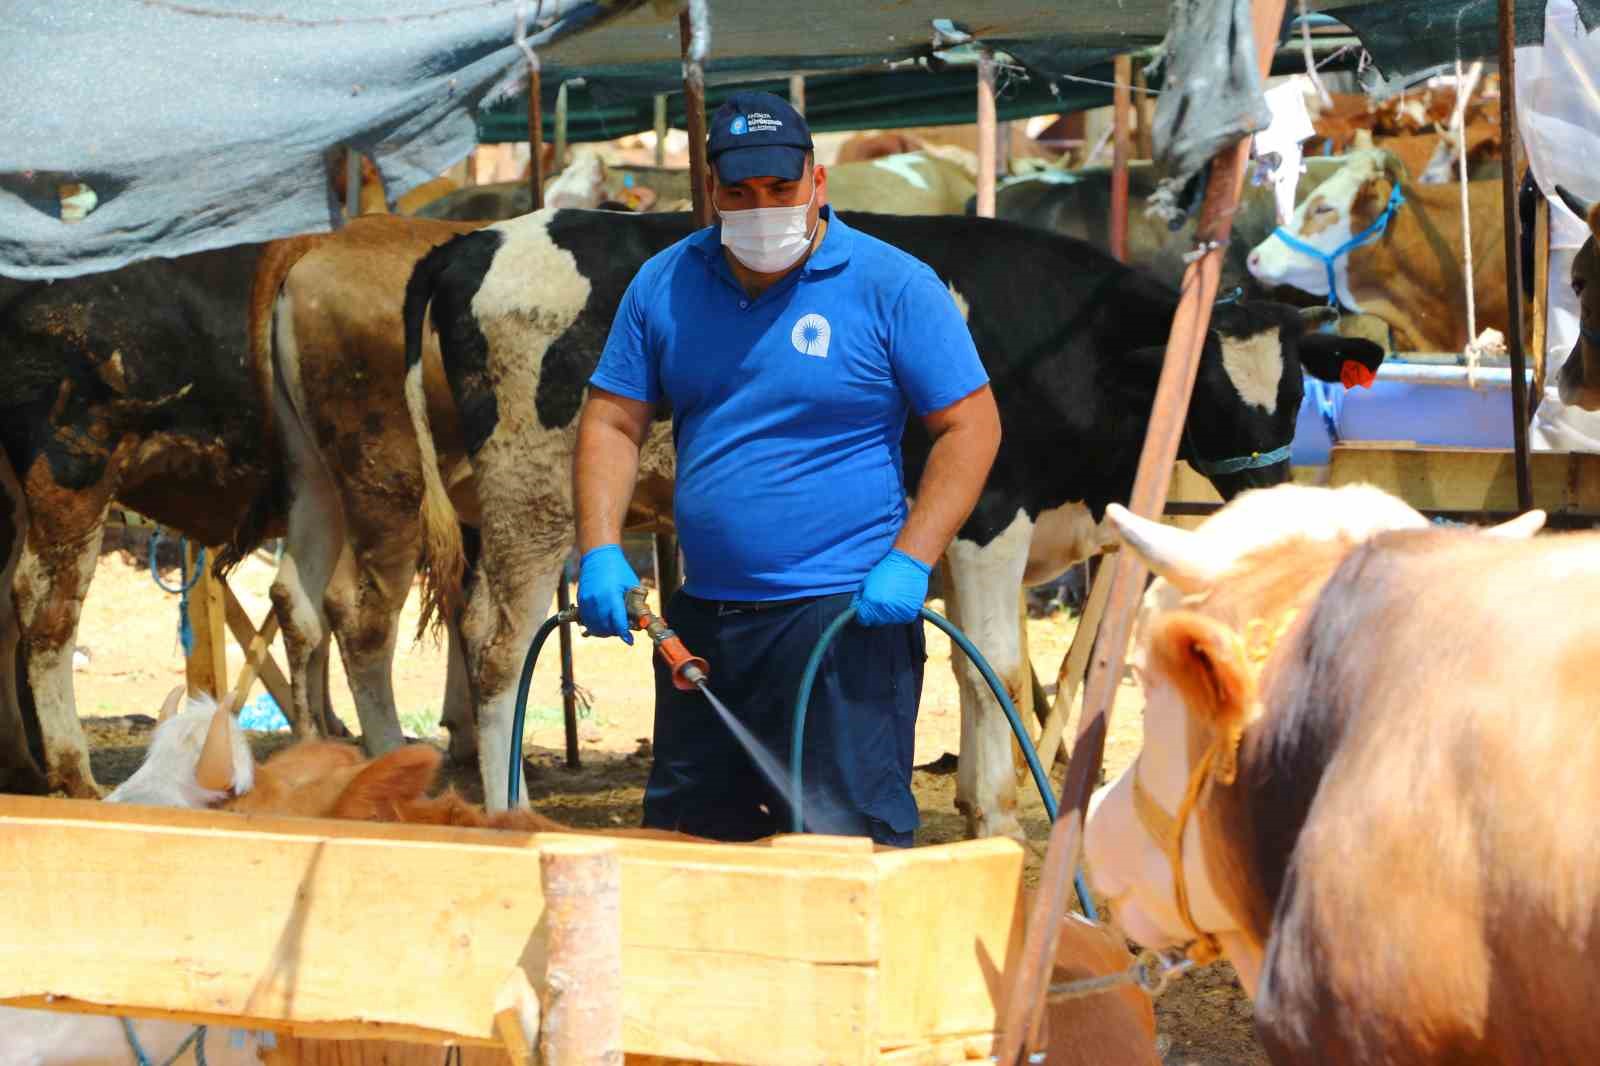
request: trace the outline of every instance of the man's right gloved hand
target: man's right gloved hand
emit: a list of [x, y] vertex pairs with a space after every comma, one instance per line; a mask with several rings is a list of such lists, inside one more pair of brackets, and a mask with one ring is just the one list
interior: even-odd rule
[[629, 645], [633, 644], [628, 622], [625, 598], [628, 591], [639, 585], [639, 579], [627, 561], [619, 544], [610, 544], [597, 547], [584, 554], [581, 559], [578, 589], [579, 618], [589, 636], [618, 636]]

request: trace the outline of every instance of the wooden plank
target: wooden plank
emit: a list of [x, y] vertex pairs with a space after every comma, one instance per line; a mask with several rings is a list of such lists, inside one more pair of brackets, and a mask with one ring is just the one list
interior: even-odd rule
[[876, 849], [871, 837], [857, 837], [820, 834], [786, 834], [772, 838], [767, 842], [771, 847], [783, 849], [822, 852], [832, 854], [871, 854]]
[[880, 1066], [951, 1066], [991, 1059], [994, 1049], [995, 1037], [993, 1032], [953, 1038], [884, 1051], [877, 1060]]
[[[8, 900], [0, 943], [0, 998], [52, 994], [146, 1009], [232, 1015], [289, 1026], [380, 1022], [481, 1039], [493, 1037], [494, 999], [505, 974], [522, 962], [543, 912], [537, 848], [275, 834], [231, 827], [229, 814], [209, 814], [216, 824], [204, 830], [58, 818], [0, 817], [0, 895]], [[124, 912], [130, 900], [160, 900], [131, 923]]]
[[[876, 1060], [875, 1020], [878, 1016], [879, 969], [866, 965], [827, 965], [780, 958], [661, 949], [637, 949], [631, 944], [625, 949], [624, 998], [627, 1007], [623, 1045], [630, 1053], [641, 1051], [699, 1062], [734, 1062], [762, 1066], [812, 1066], [817, 1063], [866, 1063]], [[663, 908], [656, 917], [662, 925], [672, 924], [677, 917]], [[790, 919], [774, 914], [771, 929]]]
[[[1400, 497], [1417, 509], [1468, 512], [1514, 512], [1518, 510], [1514, 455], [1510, 449], [1457, 449], [1399, 446], [1393, 444], [1340, 444], [1333, 449], [1330, 467], [1330, 485], [1370, 483]], [[1534, 505], [1555, 514], [1585, 516], [1600, 515], [1600, 456], [1579, 453], [1537, 452], [1529, 456]]]
[[884, 902], [881, 1011], [878, 1029], [880, 1049], [997, 1030], [1006, 974], [1020, 953], [1025, 913], [1022, 901], [1023, 849], [1010, 840], [988, 839], [878, 854], [874, 860], [883, 876], [880, 888]]
[[530, 1029], [537, 1034], [537, 1062], [543, 1066], [612, 1066], [621, 1060], [624, 1011], [622, 996], [623, 950], [620, 909], [621, 877], [619, 856], [614, 842], [596, 837], [552, 843], [540, 850], [542, 890], [546, 906], [544, 922], [546, 946], [545, 983], [541, 1001], [542, 1017], [527, 1025], [512, 1008], [498, 1014], [508, 1050], [516, 1060], [534, 1066], [536, 1058], [522, 1035]]
[[224, 599], [224, 616], [229, 629], [244, 652], [245, 662], [232, 690], [232, 707], [236, 714], [242, 707], [257, 676], [279, 707], [286, 710], [292, 706], [290, 683], [270, 654], [270, 645], [280, 627], [275, 610], [270, 609], [259, 631], [251, 622], [246, 611], [226, 582], [220, 582]]
[[[186, 675], [189, 696], [207, 693], [220, 702], [227, 693], [226, 642], [223, 618], [221, 583], [210, 571], [218, 550], [213, 548], [205, 552], [205, 558], [188, 596], [188, 614], [194, 642], [187, 658]], [[186, 541], [184, 574], [193, 576], [201, 549]]]

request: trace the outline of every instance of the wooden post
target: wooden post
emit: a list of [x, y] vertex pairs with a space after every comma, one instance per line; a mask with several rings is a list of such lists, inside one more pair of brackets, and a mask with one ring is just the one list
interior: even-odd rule
[[711, 208], [707, 198], [706, 183], [707, 165], [706, 148], [707, 126], [704, 108], [704, 79], [702, 66], [690, 58], [692, 30], [690, 12], [687, 8], [680, 13], [679, 20], [681, 54], [684, 60], [686, 127], [689, 145], [690, 176], [695, 221], [698, 228], [711, 225]]
[[1134, 68], [1135, 105], [1137, 112], [1136, 149], [1136, 158], [1146, 160], [1153, 158], [1153, 142], [1152, 129], [1154, 113], [1154, 100], [1149, 91], [1143, 63]]
[[216, 549], [205, 552], [205, 559], [198, 558], [202, 550], [186, 541], [184, 557], [184, 575], [195, 575], [199, 571], [188, 594], [188, 616], [193, 638], [192, 648], [187, 657], [186, 670], [187, 690], [191, 698], [204, 692], [220, 702], [227, 691], [226, 640], [224, 625], [223, 598], [219, 580], [212, 575], [211, 568]]
[[976, 117], [977, 131], [978, 176], [976, 194], [976, 213], [979, 217], [994, 218], [996, 209], [995, 193], [996, 177], [996, 125], [995, 72], [993, 52], [984, 48], [979, 55]]
[[654, 99], [654, 121], [653, 126], [656, 139], [654, 151], [654, 164], [658, 167], [665, 166], [665, 142], [668, 134], [667, 111], [667, 94], [655, 94]]
[[1111, 178], [1109, 233], [1110, 252], [1120, 262], [1127, 262], [1127, 244], [1129, 185], [1128, 165], [1131, 149], [1129, 124], [1130, 110], [1131, 57], [1125, 54], [1114, 58], [1113, 147], [1113, 166]]
[[1047, 770], [1053, 765], [1063, 735], [1066, 722], [1083, 681], [1093, 646], [1103, 617], [1110, 586], [1109, 575], [1092, 582], [1072, 642], [1058, 670], [1055, 696], [1044, 724], [1038, 747], [1038, 757]]
[[291, 706], [289, 685], [270, 655], [270, 646], [280, 626], [276, 610], [270, 609], [258, 632], [232, 591], [224, 582], [220, 582], [224, 596], [224, 614], [229, 629], [244, 651], [245, 661], [230, 693], [228, 703], [235, 713], [242, 709], [259, 674], [270, 695], [286, 711]]
[[805, 77], [801, 75], [791, 75], [789, 79], [788, 95], [790, 104], [804, 117], [806, 111]]
[[1535, 222], [1533, 296], [1531, 328], [1531, 351], [1534, 367], [1533, 381], [1530, 387], [1530, 410], [1536, 410], [1543, 397], [1547, 369], [1550, 238], [1551, 213], [1549, 203], [1540, 192], [1535, 205]]
[[345, 210], [348, 219], [353, 219], [360, 214], [362, 171], [359, 152], [347, 146], [345, 163], [346, 167], [346, 183]]
[[623, 1026], [621, 904], [621, 863], [615, 842], [595, 840], [564, 840], [540, 846], [541, 879], [546, 909], [546, 970], [539, 1039], [541, 1062], [547, 1066], [621, 1066]]
[[1518, 147], [1515, 108], [1515, 0], [1499, 0], [1500, 60], [1500, 114], [1502, 141], [1502, 185], [1508, 321], [1508, 337], [1516, 478], [1519, 510], [1528, 511], [1533, 505], [1528, 436], [1529, 422], [1520, 248], [1517, 202], [1517, 163]]
[[[576, 686], [573, 657], [572, 623], [563, 623], [558, 630], [567, 768], [575, 770], [581, 768], [577, 732]], [[571, 605], [566, 566], [564, 562], [558, 579], [557, 594], [557, 611], [564, 611]]]
[[555, 106], [554, 127], [554, 155], [552, 167], [552, 174], [560, 174], [564, 169], [567, 153], [568, 123], [568, 85], [565, 80], [559, 85]]
[[530, 155], [531, 210], [540, 210], [543, 206], [542, 129], [541, 74], [538, 66], [530, 63], [530, 81], [527, 101]]
[[[1058, 927], [1067, 910], [1082, 837], [1084, 812], [1099, 773], [1112, 708], [1146, 572], [1135, 553], [1123, 551], [1112, 572], [1107, 612], [1091, 664], [1084, 706], [1038, 888], [1030, 909], [1023, 949], [1008, 979], [996, 1059], [1003, 1066], [1019, 1066], [1028, 1051], [1039, 1051], [1040, 1027]], [[1243, 184], [1252, 139], [1247, 137], [1216, 155], [1195, 236], [1205, 253], [1186, 267], [1130, 504], [1134, 512], [1153, 519], [1161, 515], [1219, 280], [1224, 249]], [[1253, 33], [1259, 70], [1269, 71], [1286, 0], [1254, 0]]]

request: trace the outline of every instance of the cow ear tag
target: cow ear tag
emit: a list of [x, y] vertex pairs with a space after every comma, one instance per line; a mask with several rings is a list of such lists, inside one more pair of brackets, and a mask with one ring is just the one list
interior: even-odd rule
[[1345, 360], [1341, 372], [1341, 383], [1346, 389], [1358, 387], [1371, 388], [1376, 378], [1375, 372], [1364, 364], [1355, 360]]

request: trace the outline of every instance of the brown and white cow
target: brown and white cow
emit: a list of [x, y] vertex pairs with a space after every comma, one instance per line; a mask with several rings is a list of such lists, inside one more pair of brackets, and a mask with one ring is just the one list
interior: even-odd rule
[[1537, 511], [1486, 533], [1435, 529], [1401, 502], [1366, 486], [1329, 490], [1285, 486], [1244, 495], [1192, 534], [1113, 512], [1123, 540], [1161, 577], [1148, 592], [1135, 653], [1147, 695], [1144, 747], [1135, 762], [1092, 803], [1085, 843], [1092, 882], [1109, 898], [1113, 920], [1144, 946], [1226, 954], [1255, 1002], [1258, 1029], [1274, 1062], [1431, 1064], [1585, 1062], [1600, 1035], [1584, 982], [1600, 958], [1600, 889], [1594, 884], [1590, 811], [1599, 800], [1600, 732], [1594, 730], [1590, 651], [1600, 634], [1590, 606], [1600, 592], [1600, 535], [1572, 534], [1528, 540], [1544, 521]]
[[[394, 216], [362, 216], [335, 233], [294, 238], [270, 244], [255, 278], [251, 333], [256, 359], [274, 366], [273, 414], [284, 455], [287, 535], [271, 595], [281, 623], [294, 691], [287, 715], [299, 735], [309, 735], [314, 709], [324, 705], [329, 635], [338, 638], [368, 753], [380, 754], [403, 742], [391, 679], [399, 615], [414, 580], [421, 544], [418, 512], [422, 491], [419, 456], [402, 395], [404, 352], [401, 313], [406, 283], [414, 262], [438, 244], [478, 226]], [[458, 719], [469, 705], [458, 650], [453, 639], [444, 708], [457, 757], [469, 755], [473, 732]], [[442, 376], [429, 381], [430, 411], [445, 441], [453, 440], [454, 408]]]
[[1600, 250], [1596, 243], [1600, 233], [1600, 202], [1586, 203], [1559, 186], [1557, 191], [1566, 206], [1586, 222], [1591, 232], [1575, 257], [1571, 269], [1570, 282], [1580, 302], [1579, 339], [1557, 373], [1558, 394], [1563, 403], [1591, 410], [1600, 410]]
[[[1394, 329], [1396, 350], [1460, 353], [1473, 338], [1467, 335], [1465, 265], [1459, 188], [1455, 185], [1414, 185], [1395, 156], [1380, 150], [1351, 151], [1343, 168], [1320, 184], [1300, 204], [1283, 232], [1326, 255], [1333, 255], [1382, 218], [1397, 187], [1405, 197], [1379, 235], [1337, 256], [1334, 267], [1336, 297], [1344, 307], [1378, 316]], [[1468, 182], [1473, 266], [1472, 289], [1478, 327], [1508, 331], [1501, 190], [1499, 182]], [[1254, 278], [1264, 286], [1287, 286], [1321, 297], [1330, 293], [1325, 261], [1292, 246], [1275, 233], [1258, 242], [1245, 261]]]

